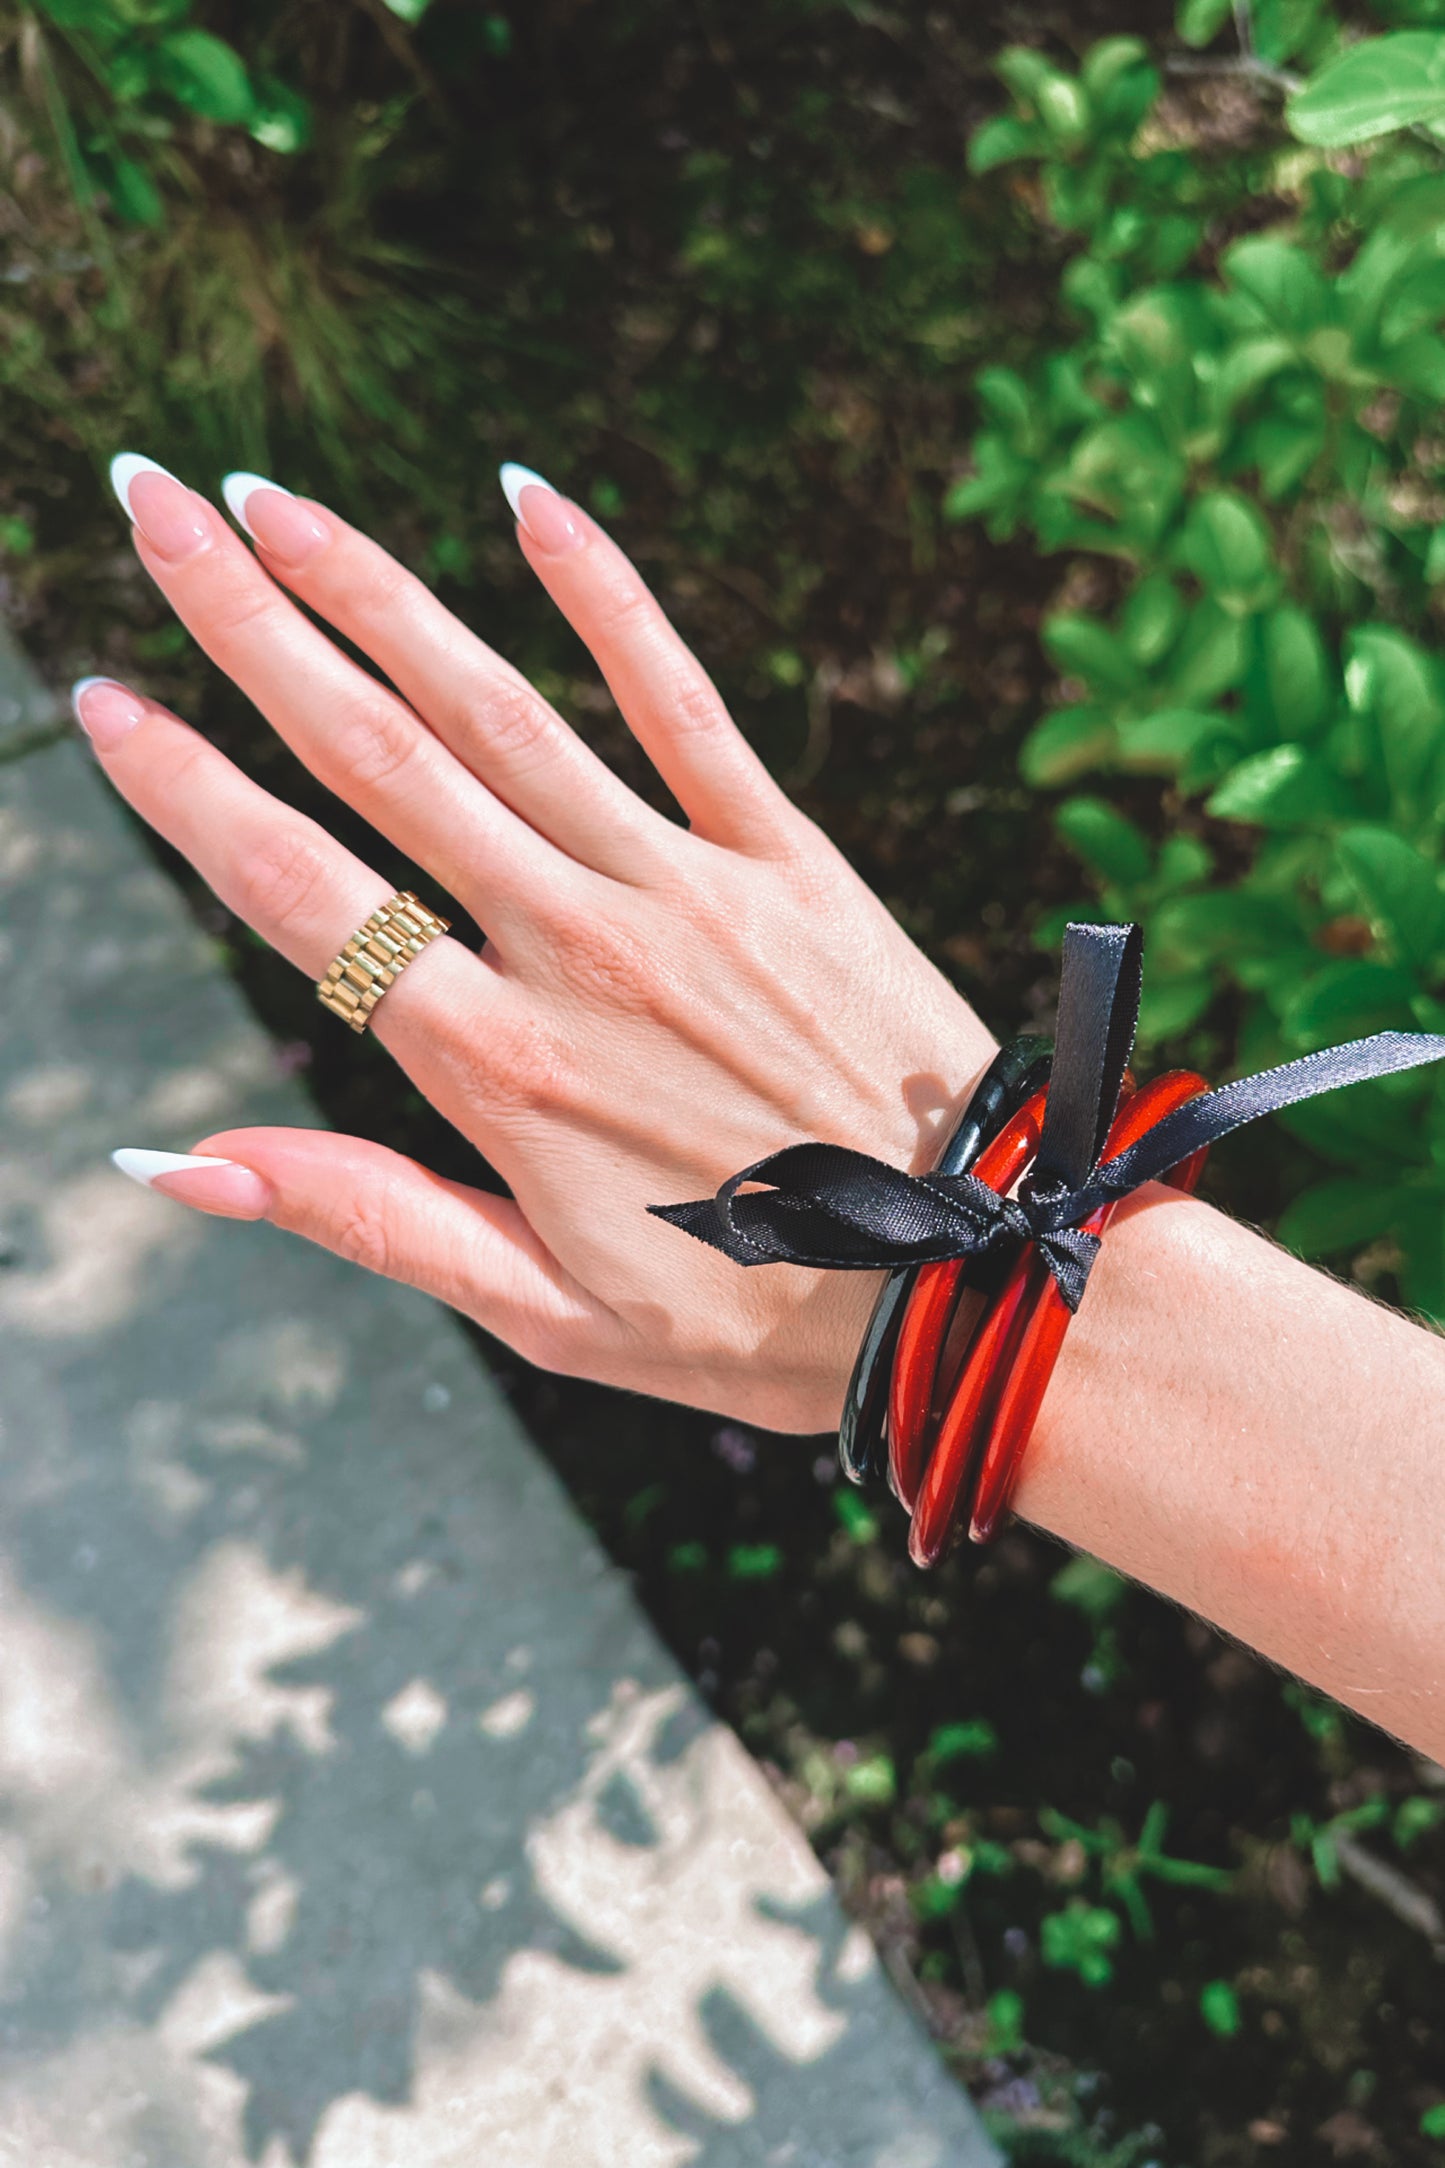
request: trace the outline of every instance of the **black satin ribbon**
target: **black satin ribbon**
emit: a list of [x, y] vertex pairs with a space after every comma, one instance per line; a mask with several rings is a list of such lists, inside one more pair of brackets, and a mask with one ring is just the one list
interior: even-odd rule
[[[880, 1288], [848, 1385], [838, 1436], [839, 1463], [848, 1479], [858, 1485], [880, 1485], [887, 1473], [886, 1416], [892, 1365], [905, 1310], [920, 1268], [915, 1266], [893, 1270]], [[943, 1146], [933, 1172], [950, 1175], [968, 1172], [978, 1156], [1032, 1094], [1048, 1081], [1051, 1049], [1047, 1040], [1024, 1036], [1001, 1050], [981, 1079]]]
[[[1141, 980], [1141, 933], [1139, 927], [1069, 925], [1064, 940], [1058, 1027], [1046, 1118], [1036, 1164], [1014, 1199], [1002, 1198], [969, 1173], [909, 1175], [865, 1154], [819, 1142], [789, 1146], [756, 1162], [724, 1182], [714, 1198], [648, 1210], [745, 1265], [779, 1262], [842, 1270], [892, 1269], [948, 1258], [976, 1256], [1011, 1238], [1036, 1243], [1071, 1310], [1077, 1309], [1100, 1243], [1080, 1223], [1248, 1122], [1333, 1089], [1445, 1059], [1445, 1035], [1387, 1032], [1312, 1054], [1189, 1100], [1122, 1153], [1101, 1162], [1134, 1038]], [[751, 1182], [771, 1185], [766, 1191], [741, 1193]]]

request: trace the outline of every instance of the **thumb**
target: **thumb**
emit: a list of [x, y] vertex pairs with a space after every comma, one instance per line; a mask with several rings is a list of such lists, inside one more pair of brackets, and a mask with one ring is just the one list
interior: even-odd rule
[[381, 1275], [407, 1283], [453, 1306], [541, 1366], [592, 1374], [622, 1330], [614, 1314], [571, 1277], [538, 1237], [515, 1202], [437, 1175], [406, 1156], [370, 1141], [315, 1129], [255, 1128], [216, 1133], [185, 1155], [126, 1148], [112, 1155], [121, 1172], [168, 1197], [209, 1214], [245, 1220], [264, 1219]]

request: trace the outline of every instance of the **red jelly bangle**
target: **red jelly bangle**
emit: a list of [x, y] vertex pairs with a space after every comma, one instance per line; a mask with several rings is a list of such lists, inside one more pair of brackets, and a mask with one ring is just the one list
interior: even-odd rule
[[[990, 1533], [998, 1526], [1071, 1316], [1045, 1263], [1030, 1244], [1019, 1257], [973, 1343], [939, 1429], [938, 1440], [920, 1489], [910, 1534], [910, 1553], [920, 1567], [935, 1564], [949, 1546], [966, 1489], [975, 1501], [967, 1510], [972, 1534], [987, 1476]], [[1123, 1104], [1111, 1130], [1106, 1152], [1111, 1156], [1127, 1147], [1178, 1105], [1207, 1089], [1202, 1079], [1178, 1071], [1151, 1083]], [[1106, 1206], [1086, 1223], [1090, 1232], [1100, 1232], [1114, 1208]]]
[[[1007, 1514], [1025, 1453], [1073, 1315], [1042, 1260], [1035, 1257], [1029, 1277], [1028, 1319], [1003, 1377], [978, 1469], [968, 1530], [971, 1541], [982, 1544], [994, 1539]], [[1203, 1079], [1187, 1072], [1175, 1072], [1144, 1088], [1115, 1121], [1107, 1149], [1111, 1155], [1128, 1148], [1167, 1114], [1209, 1089]], [[1196, 1154], [1167, 1177], [1172, 1187], [1193, 1189], [1202, 1171], [1202, 1155]], [[1089, 1232], [1102, 1236], [1117, 1207], [1109, 1204], [1084, 1223]]]
[[[893, 1357], [888, 1400], [889, 1483], [906, 1510], [912, 1512], [924, 1466], [930, 1414], [938, 1368], [961, 1291], [968, 1259], [948, 1259], [921, 1266], [909, 1297]], [[1038, 1151], [1047, 1093], [1033, 1095], [980, 1155], [971, 1172], [999, 1194], [1010, 1190]]]

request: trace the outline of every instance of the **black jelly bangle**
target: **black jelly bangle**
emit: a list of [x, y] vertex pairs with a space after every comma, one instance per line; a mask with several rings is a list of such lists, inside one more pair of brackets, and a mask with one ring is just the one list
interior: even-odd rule
[[[871, 1314], [848, 1387], [838, 1438], [839, 1461], [845, 1475], [856, 1485], [881, 1484], [886, 1480], [888, 1458], [885, 1425], [892, 1361], [906, 1304], [920, 1266], [899, 1267], [888, 1274]], [[1003, 1047], [984, 1074], [947, 1139], [933, 1172], [952, 1175], [967, 1173], [978, 1155], [1034, 1092], [1047, 1081], [1052, 1048], [1047, 1040], [1024, 1036]]]

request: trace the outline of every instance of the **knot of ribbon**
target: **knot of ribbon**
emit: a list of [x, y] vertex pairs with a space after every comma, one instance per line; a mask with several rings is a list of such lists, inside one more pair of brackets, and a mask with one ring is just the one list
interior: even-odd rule
[[1077, 1309], [1101, 1243], [1083, 1224], [1099, 1211], [1250, 1121], [1334, 1089], [1445, 1059], [1445, 1035], [1386, 1032], [1313, 1053], [1187, 1101], [1114, 1158], [1102, 1158], [1134, 1042], [1142, 978], [1142, 936], [1139, 926], [1074, 925], [1065, 933], [1053, 1064], [1039, 1149], [1033, 1169], [1014, 1198], [1003, 1197], [972, 1175], [908, 1174], [864, 1153], [816, 1141], [784, 1147], [732, 1175], [711, 1198], [648, 1210], [744, 1265], [787, 1262], [816, 1268], [878, 1270], [981, 1255], [1002, 1242], [1035, 1243], [1071, 1311]]

